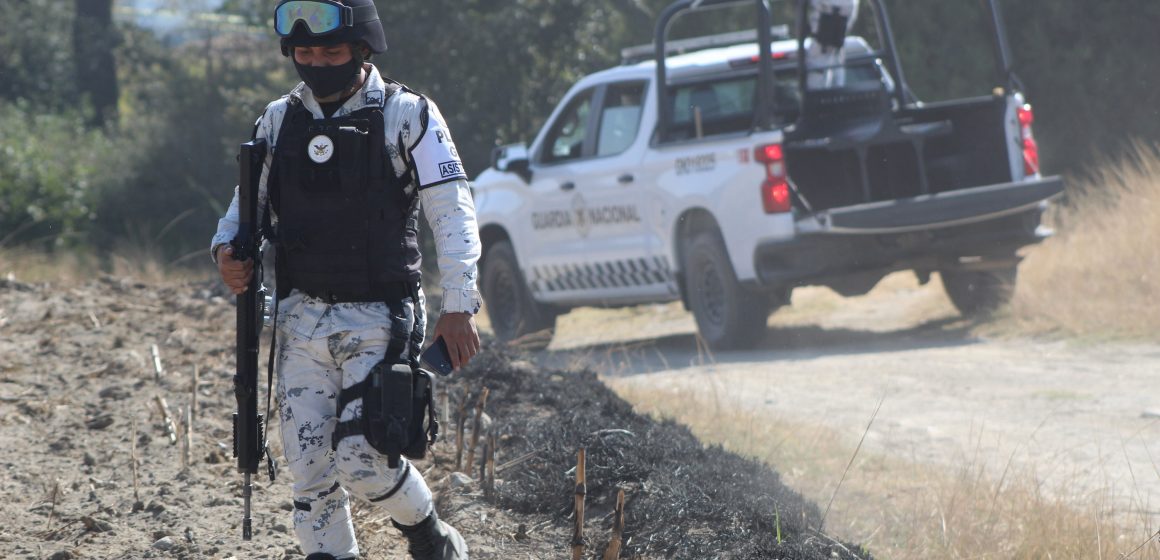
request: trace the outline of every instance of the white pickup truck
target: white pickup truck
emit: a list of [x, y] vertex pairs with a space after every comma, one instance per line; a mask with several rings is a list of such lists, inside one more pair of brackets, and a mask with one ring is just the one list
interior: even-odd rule
[[[836, 69], [808, 65], [809, 39], [803, 31], [807, 1], [802, 1], [794, 39], [778, 39], [765, 0], [677, 0], [660, 17], [651, 59], [639, 61], [640, 49], [624, 51], [626, 64], [586, 76], [569, 90], [530, 145], [498, 147], [491, 166], [473, 181], [484, 250], [480, 282], [492, 326], [502, 340], [554, 328], [557, 315], [579, 306], [618, 306], [681, 300], [694, 315], [700, 335], [714, 349], [750, 347], [765, 334], [767, 318], [801, 285], [826, 285], [844, 295], [864, 294], [889, 272], [912, 269], [923, 282], [938, 271], [949, 297], [964, 315], [989, 311], [1009, 300], [1019, 260], [1017, 250], [1051, 234], [1039, 221], [1050, 200], [1063, 191], [1061, 178], [1040, 176], [1031, 112], [1012, 71], [996, 0], [989, 2], [999, 69], [992, 95], [935, 103], [917, 101], [906, 84], [881, 0], [870, 0], [881, 46], [852, 35], [844, 38], [843, 82], [820, 89], [806, 82], [809, 73]], [[667, 29], [676, 16], [725, 5], [756, 6], [756, 31], [667, 42]]]

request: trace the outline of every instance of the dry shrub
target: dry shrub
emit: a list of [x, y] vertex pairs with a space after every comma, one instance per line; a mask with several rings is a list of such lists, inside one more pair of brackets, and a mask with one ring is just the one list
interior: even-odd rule
[[87, 255], [79, 253], [70, 253], [56, 254], [28, 249], [0, 249], [0, 279], [30, 283], [50, 282], [61, 285], [75, 285], [92, 276], [95, 261]]
[[1016, 296], [1011, 307], [1012, 319], [1026, 331], [1039, 332], [1059, 331], [1072, 335], [1107, 337], [1155, 338], [1160, 330], [1160, 254], [1155, 241], [1160, 238], [1160, 147], [1138, 143], [1126, 156], [1102, 167], [1072, 191], [1067, 204], [1060, 206], [1052, 217], [1058, 235], [1032, 251], [1021, 267]]
[[847, 473], [846, 468], [858, 442], [825, 427], [792, 423], [729, 404], [735, 397], [718, 390], [695, 393], [683, 388], [647, 385], [612, 379], [605, 380], [638, 410], [686, 424], [701, 441], [776, 466], [788, 486], [797, 490], [824, 509], [833, 495], [833, 505], [826, 518], [824, 530], [838, 538], [862, 543], [875, 558], [902, 560], [956, 559], [961, 558], [1006, 560], [1064, 558], [1131, 558], [1135, 560], [1160, 560], [1160, 552], [1146, 515], [1121, 512], [1106, 491], [1096, 491], [1077, 496], [1067, 486], [1050, 487], [1032, 471], [1020, 470], [1010, 465], [987, 465], [966, 451], [957, 468], [951, 469], [905, 461], [861, 450]]

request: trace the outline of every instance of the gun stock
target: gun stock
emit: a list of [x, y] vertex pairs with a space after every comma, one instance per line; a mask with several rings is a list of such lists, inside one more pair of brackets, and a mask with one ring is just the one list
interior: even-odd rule
[[237, 408], [233, 421], [234, 451], [239, 472], [244, 474], [243, 495], [244, 502], [243, 539], [250, 540], [252, 536], [251, 519], [252, 475], [257, 474], [262, 455], [265, 451], [264, 418], [258, 412], [258, 376], [259, 336], [263, 325], [265, 302], [265, 292], [261, 282], [260, 228], [257, 223], [258, 188], [266, 152], [266, 140], [256, 139], [241, 145], [239, 155], [240, 176], [238, 197], [239, 215], [239, 227], [237, 237], [231, 242], [234, 259], [242, 261], [253, 259], [255, 266], [246, 291], [237, 296], [237, 327], [236, 370], [234, 385]]

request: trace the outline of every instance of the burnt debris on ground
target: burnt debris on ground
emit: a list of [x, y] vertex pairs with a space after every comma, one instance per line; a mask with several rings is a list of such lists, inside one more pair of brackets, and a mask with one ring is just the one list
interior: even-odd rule
[[669, 421], [657, 421], [634, 412], [631, 406], [604, 385], [592, 371], [540, 371], [502, 346], [492, 345], [465, 370], [459, 388], [489, 388], [489, 410], [495, 422], [492, 428], [499, 434], [499, 452], [506, 458], [530, 457], [505, 474], [494, 499], [499, 506], [521, 513], [555, 516], [563, 522], [573, 513], [570, 500], [577, 450], [586, 449], [588, 520], [599, 524], [601, 539], [611, 531], [617, 491], [625, 489], [627, 517], [625, 552], [650, 557], [699, 559], [712, 558], [750, 558], [809, 559], [870, 557], [854, 545], [837, 541], [822, 533], [820, 509], [781, 483], [777, 473], [765, 466], [716, 447], [704, 447], [687, 428]]

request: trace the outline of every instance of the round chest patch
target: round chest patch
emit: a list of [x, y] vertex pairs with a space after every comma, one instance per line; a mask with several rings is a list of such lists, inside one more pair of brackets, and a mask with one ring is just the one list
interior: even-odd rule
[[334, 154], [334, 143], [332, 139], [324, 135], [319, 135], [310, 140], [308, 147], [308, 153], [311, 160], [320, 164], [329, 161]]

